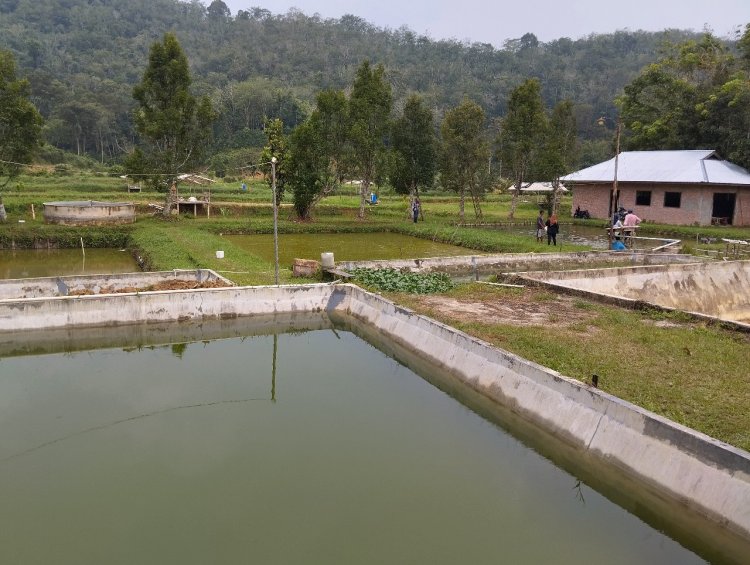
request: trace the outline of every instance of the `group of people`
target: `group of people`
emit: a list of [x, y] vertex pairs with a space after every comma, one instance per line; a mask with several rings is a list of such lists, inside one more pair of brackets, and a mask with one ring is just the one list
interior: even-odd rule
[[550, 214], [546, 221], [543, 219], [543, 211], [540, 209], [536, 225], [536, 232], [537, 242], [542, 242], [546, 233], [548, 245], [552, 244], [556, 246], [556, 237], [559, 231], [559, 226], [557, 216], [556, 214]]
[[[623, 251], [627, 249], [626, 243], [633, 234], [634, 228], [640, 224], [642, 220], [634, 213], [632, 209], [627, 210], [621, 206], [614, 214], [612, 218], [612, 227], [614, 238], [612, 241], [611, 248], [614, 251]], [[623, 242], [621, 235], [625, 235], [626, 241]]]
[[612, 220], [612, 228], [635, 227], [640, 224], [642, 220], [630, 209], [626, 210], [624, 207], [620, 207], [613, 215]]

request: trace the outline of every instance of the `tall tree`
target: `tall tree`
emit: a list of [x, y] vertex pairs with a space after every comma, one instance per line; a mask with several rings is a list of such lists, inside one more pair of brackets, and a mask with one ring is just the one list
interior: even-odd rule
[[347, 101], [343, 91], [328, 90], [320, 93], [317, 97], [317, 106], [307, 121], [293, 131], [290, 140], [289, 181], [293, 194], [293, 205], [300, 219], [307, 220], [318, 201], [333, 191], [341, 183], [347, 140]]
[[393, 125], [392, 141], [394, 156], [390, 178], [391, 183], [397, 192], [404, 194], [411, 193], [418, 199], [419, 193], [419, 187], [429, 187], [433, 185], [436, 168], [437, 154], [437, 141], [432, 111], [423, 104], [422, 98], [413, 94], [407, 101], [401, 117], [396, 120]]
[[501, 130], [497, 140], [503, 174], [513, 179], [514, 187], [509, 218], [513, 219], [521, 184], [526, 181], [536, 165], [547, 129], [547, 120], [542, 101], [539, 82], [535, 79], [528, 79], [512, 91], [508, 104], [508, 111], [501, 123]]
[[[126, 161], [126, 171], [133, 173], [147, 174], [154, 185], [176, 186], [177, 176], [202, 164], [206, 148], [211, 136], [211, 124], [215, 116], [210, 101], [207, 97], [197, 98], [190, 93], [191, 78], [186, 57], [176, 37], [170, 33], [166, 33], [162, 42], [155, 42], [150, 49], [149, 62], [141, 82], [133, 88], [133, 96], [138, 104], [134, 117], [135, 126], [145, 144], [130, 155]], [[172, 200], [168, 198], [164, 214], [169, 214]]]
[[41, 143], [41, 134], [42, 120], [41, 116], [33, 104], [29, 101], [30, 91], [28, 81], [17, 78], [15, 60], [10, 52], [0, 50], [0, 187], [7, 185], [9, 181], [20, 173], [21, 165], [30, 162]]
[[[477, 205], [480, 191], [484, 189], [486, 181], [485, 171], [490, 154], [489, 145], [484, 135], [485, 115], [480, 106], [465, 98], [459, 106], [448, 111], [445, 116], [441, 125], [441, 134], [442, 138], [440, 167], [441, 181], [445, 187], [457, 192], [460, 196], [459, 214], [462, 223], [465, 218], [465, 198], [467, 189]], [[479, 216], [479, 209], [475, 206], [475, 211]]]
[[[266, 119], [264, 126], [267, 142], [262, 151], [260, 157], [261, 162], [260, 166], [264, 173], [267, 182], [271, 188], [275, 182], [276, 187], [276, 206], [280, 206], [285, 190], [287, 179], [288, 153], [287, 142], [283, 132], [284, 126], [281, 119], [276, 118], [272, 119]], [[272, 178], [272, 168], [270, 163], [273, 158], [277, 160], [275, 171], [275, 179]]]
[[351, 150], [350, 159], [351, 170], [361, 182], [360, 189], [360, 207], [358, 216], [361, 220], [364, 216], [371, 184], [383, 171], [385, 164], [386, 139], [389, 129], [389, 123], [392, 106], [391, 86], [385, 79], [385, 68], [380, 64], [372, 70], [369, 61], [364, 61], [357, 70], [349, 102], [349, 119], [350, 123], [349, 138]]
[[553, 186], [553, 190], [549, 207], [551, 213], [556, 213], [559, 200], [560, 177], [572, 170], [578, 158], [578, 142], [576, 121], [572, 102], [564, 99], [553, 107], [541, 156], [540, 173], [546, 179], [551, 179]]

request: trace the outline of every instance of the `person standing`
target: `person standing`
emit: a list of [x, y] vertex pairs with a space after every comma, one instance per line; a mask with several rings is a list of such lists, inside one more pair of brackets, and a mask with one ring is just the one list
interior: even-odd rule
[[624, 218], [623, 223], [623, 227], [634, 227], [640, 224], [642, 220], [632, 210], [628, 210]]
[[420, 202], [418, 198], [415, 198], [412, 204], [412, 210], [413, 222], [417, 224], [420, 211]]
[[552, 244], [556, 246], [556, 236], [559, 230], [559, 226], [556, 214], [551, 214], [547, 220], [545, 224], [547, 228], [547, 233], [548, 245]]
[[543, 217], [543, 212], [541, 209], [537, 218], [536, 225], [536, 238], [538, 243], [542, 243], [545, 231], [545, 223]]

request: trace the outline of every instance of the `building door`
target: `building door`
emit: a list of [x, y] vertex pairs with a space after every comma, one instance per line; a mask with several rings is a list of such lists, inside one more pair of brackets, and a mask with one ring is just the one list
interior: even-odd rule
[[735, 210], [735, 201], [736, 195], [733, 193], [714, 193], [713, 198], [713, 202], [712, 223], [725, 224], [731, 225]]

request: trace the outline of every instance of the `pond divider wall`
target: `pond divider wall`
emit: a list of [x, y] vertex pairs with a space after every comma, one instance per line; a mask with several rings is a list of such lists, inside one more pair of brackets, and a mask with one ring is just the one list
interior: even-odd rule
[[424, 273], [437, 272], [444, 273], [457, 278], [476, 276], [480, 277], [509, 272], [532, 270], [558, 270], [563, 266], [572, 268], [577, 267], [611, 265], [647, 265], [695, 262], [696, 257], [682, 254], [593, 251], [575, 252], [481, 254], [473, 256], [460, 256], [408, 259], [401, 259], [366, 261], [345, 261], [336, 263], [337, 268], [347, 271], [356, 268], [364, 268], [377, 269], [390, 268], [403, 271]]
[[80, 275], [0, 280], [0, 300], [22, 298], [58, 297], [84, 293], [95, 294], [104, 294], [131, 289], [145, 289], [155, 285], [177, 281], [200, 284], [208, 282], [220, 282], [227, 286], [235, 286], [231, 281], [211, 270], [205, 269], [194, 269], [154, 272]]
[[0, 300], [0, 341], [5, 351], [13, 350], [13, 342], [25, 342], [23, 329], [70, 333], [73, 329], [130, 324], [163, 324], [182, 320], [205, 321], [251, 316], [321, 314], [367, 328], [367, 332], [406, 348], [458, 384], [472, 389], [502, 409], [513, 413], [529, 426], [547, 434], [572, 454], [569, 458], [601, 464], [612, 475], [602, 480], [613, 483], [629, 482], [632, 490], [652, 492], [652, 500], [667, 501], [681, 510], [672, 517], [704, 520], [702, 527], [690, 528], [690, 535], [715, 546], [717, 530], [732, 539], [731, 549], [722, 541], [722, 549], [735, 557], [750, 549], [750, 453], [740, 450], [508, 352], [351, 285], [322, 285], [244, 287], [61, 297]]

